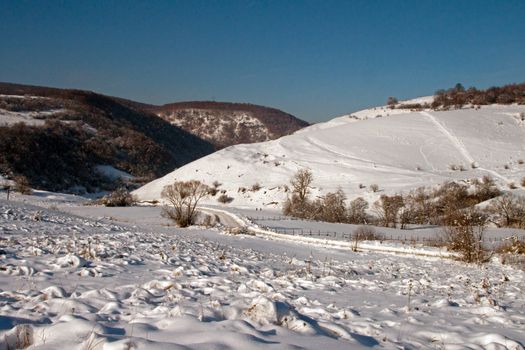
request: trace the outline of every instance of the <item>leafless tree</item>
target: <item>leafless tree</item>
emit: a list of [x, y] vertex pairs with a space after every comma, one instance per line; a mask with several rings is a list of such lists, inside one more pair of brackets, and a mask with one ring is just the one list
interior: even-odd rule
[[295, 193], [300, 201], [305, 201], [307, 197], [310, 192], [310, 186], [313, 181], [313, 175], [311, 171], [307, 169], [300, 169], [294, 176], [291, 181], [291, 184], [293, 189], [293, 193]]
[[374, 210], [379, 218], [382, 225], [386, 227], [396, 227], [398, 222], [399, 212], [403, 208], [404, 204], [403, 197], [400, 195], [389, 196], [387, 195], [381, 195], [380, 199], [374, 203]]
[[362, 224], [366, 223], [367, 217], [366, 210], [368, 209], [369, 205], [367, 201], [361, 197], [358, 197], [350, 202], [348, 210], [348, 222], [354, 224]]
[[492, 201], [488, 208], [489, 212], [494, 214], [498, 216], [500, 220], [496, 223], [500, 226], [521, 228], [525, 228], [525, 197], [516, 197], [511, 194], [506, 194], [497, 198]]
[[328, 222], [343, 222], [347, 221], [345, 201], [346, 200], [346, 196], [342, 190], [343, 189], [339, 189], [335, 192], [328, 193], [321, 198], [314, 206], [316, 210], [312, 213], [314, 218], [320, 220]]

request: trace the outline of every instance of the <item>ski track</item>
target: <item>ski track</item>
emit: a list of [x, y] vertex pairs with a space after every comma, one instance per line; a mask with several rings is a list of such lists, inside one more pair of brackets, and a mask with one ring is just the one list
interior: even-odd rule
[[[476, 161], [470, 154], [460, 139], [453, 134], [439, 121], [431, 113], [424, 111], [420, 112], [420, 114], [426, 117], [447, 137], [453, 145], [471, 166]], [[511, 182], [510, 180], [497, 172], [493, 170], [488, 169], [481, 167], [476, 168], [478, 169], [487, 172], [507, 183]]]

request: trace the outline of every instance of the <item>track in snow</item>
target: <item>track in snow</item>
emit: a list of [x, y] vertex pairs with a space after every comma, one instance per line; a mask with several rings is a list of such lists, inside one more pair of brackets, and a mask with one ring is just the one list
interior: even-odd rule
[[[476, 163], [475, 159], [472, 157], [460, 139], [453, 134], [439, 121], [431, 114], [423, 110], [420, 114], [428, 118], [451, 142], [454, 146], [460, 153], [470, 165]], [[503, 176], [494, 170], [479, 167], [476, 169], [480, 170], [485, 171], [489, 173], [507, 183], [511, 182], [509, 179]]]

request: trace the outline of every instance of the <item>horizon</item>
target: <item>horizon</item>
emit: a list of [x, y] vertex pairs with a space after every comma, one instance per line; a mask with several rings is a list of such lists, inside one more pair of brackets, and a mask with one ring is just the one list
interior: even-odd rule
[[482, 89], [495, 86], [525, 81], [525, 45], [521, 37], [525, 30], [525, 3], [520, 1], [468, 1], [458, 2], [408, 1], [399, 3], [378, 1], [330, 2], [305, 1], [301, 2], [190, 1], [122, 2], [115, 1], [57, 2], [6, 1], [0, 4], [0, 27], [4, 35], [0, 65], [0, 80], [13, 83], [86, 90], [155, 105], [188, 101], [209, 101], [256, 104], [279, 109], [311, 123], [320, 122], [369, 107], [384, 105], [390, 95], [401, 100], [430, 95], [439, 89], [452, 87], [457, 83]]

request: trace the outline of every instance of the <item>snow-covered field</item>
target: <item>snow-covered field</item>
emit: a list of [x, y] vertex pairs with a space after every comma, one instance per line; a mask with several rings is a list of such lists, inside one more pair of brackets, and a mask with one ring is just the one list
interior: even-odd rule
[[[525, 125], [520, 114], [525, 112], [525, 106], [511, 105], [505, 106], [494, 105], [473, 109], [464, 109], [448, 111], [420, 111], [380, 109], [372, 109], [355, 113], [358, 117], [345, 116], [305, 128], [294, 134], [276, 140], [256, 144], [232, 146], [186, 165], [165, 176], [150, 183], [134, 192], [142, 200], [158, 200], [163, 187], [175, 180], [197, 179], [211, 185], [215, 181], [222, 183], [220, 190], [226, 190], [227, 195], [235, 199], [230, 206], [250, 208], [260, 207], [278, 209], [288, 194], [285, 187], [298, 169], [305, 168], [312, 170], [314, 178], [312, 196], [320, 195], [341, 187], [350, 199], [361, 196], [373, 203], [381, 194], [406, 192], [417, 187], [437, 185], [449, 180], [466, 180], [490, 175], [502, 189], [509, 190], [509, 184], [513, 183], [518, 187], [515, 191], [524, 191], [520, 184], [525, 175]], [[370, 184], [378, 184], [380, 191], [375, 193], [370, 190]], [[391, 115], [378, 118], [374, 115], [390, 110]], [[257, 183], [263, 188], [256, 191], [249, 190]], [[217, 203], [215, 198], [210, 198], [208, 204]]]
[[[497, 254], [485, 265], [459, 263], [445, 248], [388, 241], [360, 242], [356, 253], [346, 235], [354, 231], [356, 226], [274, 218], [280, 214], [280, 205], [289, 193], [284, 187], [298, 169], [309, 168], [314, 173], [313, 196], [342, 188], [350, 199], [359, 195], [371, 202], [384, 193], [405, 192], [413, 188], [490, 175], [505, 190], [512, 181], [519, 187], [525, 174], [525, 128], [521, 116], [525, 106], [486, 106], [478, 110], [466, 109], [447, 112], [395, 110], [379, 107], [316, 125], [275, 141], [230, 147], [189, 164], [135, 191], [141, 200], [159, 199], [162, 188], [174, 180], [200, 179], [206, 183], [221, 182], [219, 188], [235, 199], [230, 205], [220, 205], [211, 197], [200, 211], [219, 222], [219, 226], [179, 229], [161, 215], [161, 207], [152, 206], [113, 208], [84, 205], [86, 198], [39, 191], [28, 197], [13, 193], [10, 202], [0, 198], [0, 350], [20, 348], [39, 349], [356, 349], [525, 349], [525, 264], [504, 264]], [[409, 230], [375, 229], [386, 237], [431, 238], [440, 232], [437, 227], [413, 227]], [[489, 229], [487, 245], [511, 235], [524, 236], [525, 230]], [[98, 170], [122, 177], [127, 175], [102, 165]], [[378, 183], [380, 191], [370, 192], [369, 185]], [[452, 171], [450, 166], [463, 167], [465, 171]], [[314, 232], [341, 233], [322, 236]]]
[[335, 349], [385, 348], [392, 349], [523, 349], [525, 342], [525, 271], [494, 261], [482, 266], [464, 264], [448, 259], [415, 255], [397, 255], [329, 248], [286, 240], [274, 240], [262, 236], [226, 235], [219, 229], [196, 228], [183, 230], [168, 226], [157, 207], [108, 208], [85, 206], [71, 198], [42, 194], [38, 196], [14, 197], [15, 201], [0, 200], [0, 349], [28, 348], [34, 349]]

